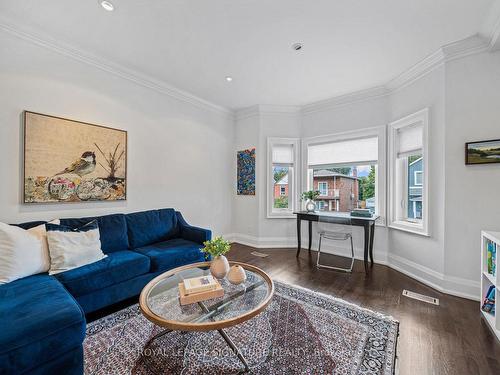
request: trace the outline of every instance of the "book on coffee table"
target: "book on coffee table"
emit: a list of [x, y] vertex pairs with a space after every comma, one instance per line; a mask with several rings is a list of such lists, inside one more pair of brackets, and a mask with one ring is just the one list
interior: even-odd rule
[[178, 283], [179, 291], [179, 299], [181, 305], [185, 305], [203, 301], [223, 296], [224, 294], [224, 290], [218, 281], [214, 279], [216, 285], [215, 289], [207, 290], [195, 293], [187, 294], [185, 288], [184, 282]]
[[187, 295], [202, 292], [216, 289], [217, 284], [213, 276], [209, 275], [204, 276], [196, 277], [183, 280], [184, 288]]

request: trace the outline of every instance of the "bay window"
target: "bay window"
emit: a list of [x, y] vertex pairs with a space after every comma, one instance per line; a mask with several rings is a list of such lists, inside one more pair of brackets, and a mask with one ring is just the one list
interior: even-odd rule
[[296, 167], [298, 156], [298, 140], [293, 138], [268, 138], [268, 152], [267, 205], [267, 214], [268, 218], [280, 218], [289, 217], [293, 218], [293, 211], [295, 210], [297, 199], [297, 178]]
[[389, 173], [389, 185], [390, 227], [423, 235], [428, 235], [428, 157], [427, 152], [428, 110], [425, 109], [416, 113], [394, 122], [389, 125], [389, 158], [390, 162]]
[[349, 212], [356, 208], [365, 208], [380, 216], [379, 223], [384, 223], [385, 205], [385, 127], [377, 127], [356, 131], [319, 137], [307, 138], [302, 141], [302, 154], [306, 156], [303, 161], [304, 174], [303, 181], [303, 191], [310, 190], [319, 191], [317, 206], [319, 211], [330, 211]]

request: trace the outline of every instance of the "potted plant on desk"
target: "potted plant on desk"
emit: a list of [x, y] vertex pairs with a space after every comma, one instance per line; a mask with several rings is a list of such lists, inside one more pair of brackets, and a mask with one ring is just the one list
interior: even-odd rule
[[314, 212], [316, 209], [315, 199], [320, 195], [320, 192], [316, 190], [311, 190], [309, 191], [303, 192], [301, 195], [301, 200], [306, 200], [306, 208], [307, 212]]

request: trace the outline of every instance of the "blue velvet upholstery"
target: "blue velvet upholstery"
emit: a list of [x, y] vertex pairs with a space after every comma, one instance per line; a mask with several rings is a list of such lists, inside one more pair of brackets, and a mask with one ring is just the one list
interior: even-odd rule
[[0, 286], [0, 374], [18, 374], [28, 371], [34, 370], [42, 364], [49, 361], [54, 360], [68, 352], [81, 348], [85, 333], [85, 318], [82, 310], [75, 300], [54, 277], [43, 274], [39, 274], [14, 281]]
[[197, 262], [204, 261], [204, 253], [200, 251], [201, 245], [197, 243], [179, 238], [169, 240], [133, 250], [147, 256], [151, 259], [151, 272], [165, 271], [183, 265]]
[[173, 209], [164, 209], [162, 210], [154, 210], [127, 214], [126, 217], [130, 247], [133, 249], [140, 247], [149, 245], [158, 242], [163, 241], [169, 238], [174, 237], [177, 231], [177, 218]]
[[[181, 214], [173, 209], [161, 209], [124, 215], [118, 214], [95, 217], [61, 219], [61, 225], [74, 229], [97, 219], [102, 248], [108, 257], [100, 261], [52, 276], [41, 274], [28, 277], [0, 286], [0, 374], [83, 374], [83, 354], [82, 347], [85, 331], [85, 320], [83, 312], [89, 313], [138, 295], [147, 283], [161, 273], [179, 266], [205, 260], [205, 255], [200, 250], [203, 242], [211, 238], [211, 231], [188, 225]], [[41, 220], [17, 225], [26, 229], [46, 223]]]
[[148, 273], [150, 269], [150, 258], [129, 250], [110, 252], [107, 257], [99, 261], [54, 275], [66, 288], [72, 295], [76, 297], [87, 294], [130, 279], [140, 275]]
[[179, 224], [180, 236], [184, 239], [197, 243], [201, 245], [206, 241], [211, 240], [212, 234], [210, 230], [192, 226], [187, 223], [180, 212], [176, 212], [177, 219]]
[[61, 225], [65, 225], [73, 228], [77, 228], [97, 218], [99, 226], [102, 251], [107, 254], [116, 251], [124, 250], [129, 248], [129, 245], [127, 229], [127, 225], [124, 214], [114, 214], [98, 217], [77, 218], [65, 219], [61, 219]]
[[156, 273], [148, 273], [134, 278], [88, 294], [76, 297], [76, 299], [86, 314], [96, 311], [100, 309], [135, 296], [138, 296], [146, 284], [162, 272]]

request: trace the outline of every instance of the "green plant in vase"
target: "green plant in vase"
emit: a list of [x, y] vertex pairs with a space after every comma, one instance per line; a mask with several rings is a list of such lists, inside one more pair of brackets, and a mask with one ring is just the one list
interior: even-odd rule
[[227, 274], [229, 270], [229, 263], [227, 259], [224, 254], [230, 251], [231, 245], [229, 241], [225, 240], [220, 236], [218, 236], [211, 240], [203, 242], [204, 247], [205, 246], [202, 250], [203, 252], [212, 256], [212, 260], [210, 270], [213, 276], [218, 279], [223, 279]]
[[314, 212], [316, 209], [315, 199], [320, 195], [320, 192], [316, 190], [311, 190], [309, 191], [303, 192], [301, 195], [301, 200], [306, 200], [306, 210], [309, 212]]

